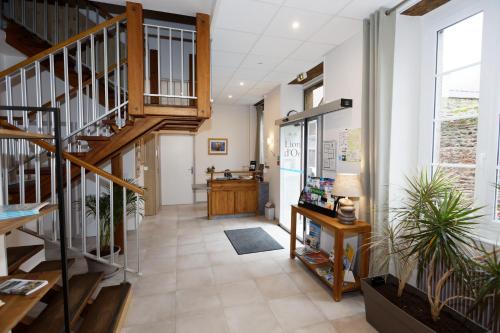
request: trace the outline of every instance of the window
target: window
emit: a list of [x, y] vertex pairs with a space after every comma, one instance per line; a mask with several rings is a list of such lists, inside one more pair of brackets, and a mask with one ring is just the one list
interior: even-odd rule
[[324, 91], [323, 82], [319, 82], [305, 89], [304, 90], [304, 110], [309, 110], [312, 108], [316, 107], [322, 103], [323, 99]]
[[476, 160], [478, 140], [478, 123], [480, 112], [479, 106], [483, 17], [483, 12], [465, 19], [439, 31], [437, 35], [437, 50], [435, 80], [434, 117], [433, 168], [439, 167], [452, 177], [456, 185], [463, 193], [466, 198], [474, 201], [476, 184]]

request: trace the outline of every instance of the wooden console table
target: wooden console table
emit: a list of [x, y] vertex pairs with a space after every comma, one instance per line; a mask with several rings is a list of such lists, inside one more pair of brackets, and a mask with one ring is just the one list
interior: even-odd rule
[[[363, 221], [357, 221], [351, 225], [342, 224], [339, 220], [297, 205], [291, 205], [291, 223], [290, 246], [290, 256], [293, 260], [297, 256], [309, 269], [316, 273], [316, 268], [321, 265], [310, 264], [301, 257], [296, 255], [297, 213], [308, 218], [334, 233], [334, 246], [333, 250], [335, 256], [333, 266], [333, 286], [327, 283], [332, 289], [332, 294], [335, 301], [340, 301], [342, 297], [341, 293], [360, 289], [360, 279], [368, 276], [369, 266], [369, 249], [368, 244], [371, 233], [371, 225]], [[344, 283], [343, 278], [343, 270], [344, 238], [345, 234], [356, 234], [361, 236], [361, 243], [358, 249], [358, 255], [361, 255], [360, 264], [359, 275], [354, 283]], [[323, 278], [322, 281], [326, 282]]]

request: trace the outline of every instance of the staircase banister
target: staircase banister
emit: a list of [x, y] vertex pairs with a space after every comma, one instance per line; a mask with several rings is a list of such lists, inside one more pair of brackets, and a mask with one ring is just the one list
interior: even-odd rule
[[[56, 103], [61, 102], [65, 100], [65, 93], [63, 93], [55, 97], [55, 99]], [[77, 94], [77, 93], [79, 89], [78, 87], [73, 87], [69, 92], [69, 94], [70, 98]], [[98, 80], [102, 79], [105, 75], [105, 74], [104, 70], [103, 72], [97, 73], [95, 79]], [[82, 87], [84, 87], [88, 85], [91, 86], [92, 84], [92, 79], [88, 79], [82, 83]], [[108, 74], [117, 68], [116, 64], [112, 64], [114, 65], [109, 66], [107, 72]], [[50, 107], [53, 103], [50, 101], [43, 104], [42, 107]], [[120, 67], [123, 65], [128, 63], [127, 59], [122, 59], [120, 62]], [[36, 113], [30, 113], [29, 116], [31, 116]]]
[[50, 54], [60, 50], [65, 47], [74, 43], [81, 39], [91, 35], [91, 34], [96, 33], [103, 29], [115, 24], [127, 18], [127, 14], [126, 13], [114, 17], [91, 28], [62, 42], [47, 49], [29, 58], [22, 61], [15, 65], [0, 72], [0, 79], [1, 79], [34, 62], [42, 59]]
[[[111, 181], [116, 184], [126, 188], [131, 191], [140, 195], [144, 195], [144, 189], [130, 183], [103, 170], [67, 152], [63, 152], [62, 157], [68, 160], [75, 164], [88, 170], [106, 179]], [[55, 147], [45, 141], [37, 139], [30, 139], [29, 141], [37, 145], [50, 152], [55, 153]], [[17, 131], [23, 131], [15, 126], [10, 124], [4, 120], [0, 120], [0, 126], [9, 129]]]

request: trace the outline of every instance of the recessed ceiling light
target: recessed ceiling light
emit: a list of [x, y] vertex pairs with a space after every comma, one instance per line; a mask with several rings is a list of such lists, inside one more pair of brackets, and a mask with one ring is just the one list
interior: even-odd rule
[[299, 29], [300, 27], [300, 22], [296, 21], [295, 20], [292, 24], [292, 28], [295, 30]]
[[228, 97], [230, 100], [233, 96], [232, 95], [228, 95]]
[[239, 84], [240, 86], [244, 86], [244, 82], [242, 80]]

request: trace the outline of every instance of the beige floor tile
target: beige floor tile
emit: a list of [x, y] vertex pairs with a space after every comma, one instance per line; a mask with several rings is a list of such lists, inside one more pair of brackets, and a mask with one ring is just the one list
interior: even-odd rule
[[213, 241], [207, 242], [205, 242], [205, 247], [207, 251], [207, 252], [211, 253], [218, 252], [222, 252], [232, 250], [234, 249], [228, 239], [222, 239], [220, 240]]
[[241, 263], [241, 259], [239, 255], [233, 250], [232, 250], [227, 251], [210, 253], [208, 255], [211, 265], [221, 265], [234, 264]]
[[280, 298], [293, 295], [300, 294], [300, 290], [296, 286], [289, 276], [285, 274], [279, 274], [256, 279], [257, 285], [263, 296], [270, 299]]
[[161, 273], [152, 275], [142, 276], [134, 285], [134, 296], [142, 296], [162, 294], [174, 291], [176, 290], [176, 273]]
[[[207, 235], [216, 233], [217, 234], [221, 234], [221, 231], [222, 233], [224, 229], [223, 229], [222, 225], [216, 224], [214, 225], [213, 225], [201, 227], [201, 230], [202, 234]], [[223, 234], [222, 234], [222, 235], [226, 236]]]
[[126, 326], [131, 326], [135, 325], [148, 324], [166, 320], [173, 317], [175, 313], [175, 294], [173, 291], [172, 293], [157, 295], [140, 297], [134, 296], [130, 308], [127, 313]]
[[288, 254], [288, 257], [284, 258], [274, 258], [274, 259], [282, 268], [285, 272], [290, 273], [290, 272], [303, 271], [308, 268], [306, 268], [299, 260], [300, 259], [291, 259]]
[[262, 304], [248, 304], [228, 307], [224, 310], [231, 333], [278, 333], [283, 331], [266, 303]]
[[223, 232], [219, 232], [217, 233], [203, 234], [203, 240], [207, 243], [222, 240], [227, 240], [227, 236]]
[[287, 333], [343, 333], [339, 331], [336, 331], [332, 324], [328, 322], [322, 322], [324, 323], [315, 324], [311, 326], [304, 327], [287, 331]]
[[218, 295], [217, 290], [214, 286], [206, 286], [201, 288], [191, 289], [178, 290], [176, 293], [176, 312], [177, 314], [186, 312], [202, 310], [220, 307], [221, 303]]
[[264, 298], [261, 294], [254, 280], [245, 280], [227, 284], [222, 284], [217, 286], [218, 292], [223, 304], [225, 307], [230, 306], [264, 302]]
[[203, 242], [203, 239], [201, 233], [199, 234], [193, 234], [181, 236], [178, 239], [178, 243], [179, 245], [192, 244], [198, 244]]
[[222, 284], [240, 281], [245, 280], [251, 278], [251, 276], [245, 265], [242, 262], [237, 264], [221, 265], [212, 266], [213, 271], [216, 284]]
[[301, 294], [283, 298], [275, 299], [268, 302], [281, 327], [288, 330], [302, 327], [306, 327], [321, 322], [325, 321], [327, 320], [308, 298], [305, 295]]
[[133, 326], [125, 327], [121, 330], [121, 333], [175, 333], [175, 320], [173, 317], [172, 319], [160, 322], [152, 323], [141, 325], [137, 325]]
[[158, 247], [152, 247], [147, 249], [146, 252], [146, 257], [147, 259], [152, 258], [164, 258], [175, 257], [177, 254], [177, 247], [175, 246], [162, 246]]
[[177, 290], [183, 289], [192, 288], [199, 288], [207, 286], [210, 286], [214, 284], [214, 279], [212, 269], [208, 267], [204, 268], [199, 268], [181, 271], [177, 272]]
[[152, 259], [147, 259], [143, 261], [142, 266], [142, 272], [145, 276], [147, 275], [163, 273], [171, 273], [175, 272], [176, 258], [150, 258]]
[[177, 270], [183, 270], [197, 268], [209, 267], [210, 263], [209, 258], [207, 254], [192, 254], [190, 255], [182, 256], [178, 256], [177, 259]]
[[304, 293], [310, 292], [314, 292], [326, 290], [327, 286], [323, 287], [322, 282], [311, 272], [301, 270], [293, 272], [288, 274], [289, 276], [294, 282], [299, 289]]
[[229, 332], [226, 320], [222, 309], [210, 309], [212, 310], [197, 311], [178, 315], [176, 318], [176, 333], [225, 333]]
[[355, 315], [357, 316], [346, 317], [338, 319], [331, 321], [332, 325], [333, 325], [337, 332], [346, 333], [378, 333], [366, 320], [365, 315]]
[[306, 293], [309, 298], [321, 311], [329, 320], [332, 320], [344, 317], [348, 317], [365, 312], [363, 298], [359, 293], [353, 294], [344, 294], [340, 302], [335, 302], [330, 294], [326, 291], [320, 291], [316, 292]]
[[253, 261], [246, 264], [248, 270], [253, 277], [256, 278], [272, 275], [283, 273], [282, 269], [274, 260], [270, 259], [264, 259], [266, 260]]
[[177, 255], [180, 256], [195, 254], [199, 254], [206, 253], [206, 251], [205, 247], [203, 243], [200, 243], [196, 244], [192, 244], [178, 245], [177, 250]]

